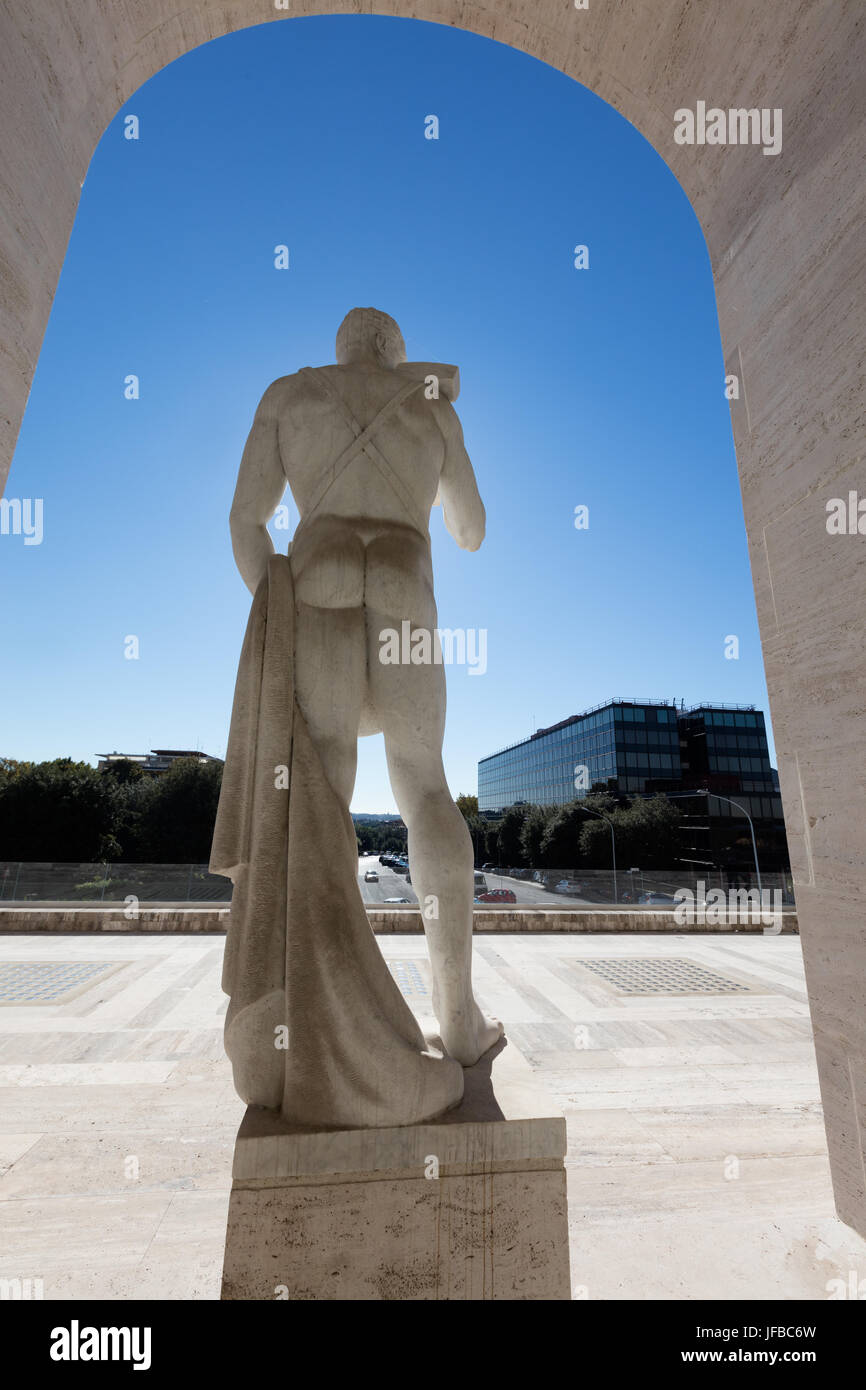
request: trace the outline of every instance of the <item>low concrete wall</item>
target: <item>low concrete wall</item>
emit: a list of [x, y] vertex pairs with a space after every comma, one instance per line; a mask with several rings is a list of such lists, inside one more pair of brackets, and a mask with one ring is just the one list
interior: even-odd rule
[[[192, 906], [141, 906], [133, 918], [125, 918], [123, 906], [107, 907], [0, 907], [0, 934], [183, 933], [226, 933], [230, 909], [228, 905]], [[623, 908], [568, 910], [523, 908], [475, 910], [474, 933], [686, 933], [737, 932], [760, 933], [765, 930], [761, 922], [683, 925], [676, 923], [672, 910], [644, 910]], [[376, 934], [421, 933], [422, 927], [420, 912], [414, 908], [370, 908], [367, 915]], [[796, 912], [785, 912], [779, 919], [784, 933], [798, 932]]]
[[118, 933], [137, 934], [160, 933], [173, 934], [226, 933], [230, 907], [225, 904], [193, 907], [174, 905], [140, 907], [134, 916], [127, 918], [122, 904], [109, 907], [83, 906], [70, 907], [52, 906], [0, 907], [0, 934], [36, 934], [40, 933], [63, 934]]
[[[473, 924], [474, 933], [672, 933], [745, 932], [760, 933], [765, 929], [761, 923], [737, 923], [682, 925], [677, 923], [672, 910], [646, 910], [622, 908], [598, 908], [571, 910], [519, 908], [512, 909], [475, 910]], [[367, 912], [375, 933], [380, 934], [422, 931], [420, 912], [414, 910], [403, 913], [373, 910]], [[774, 926], [781, 922], [781, 930], [786, 933], [798, 933], [796, 912], [786, 912], [774, 919]]]

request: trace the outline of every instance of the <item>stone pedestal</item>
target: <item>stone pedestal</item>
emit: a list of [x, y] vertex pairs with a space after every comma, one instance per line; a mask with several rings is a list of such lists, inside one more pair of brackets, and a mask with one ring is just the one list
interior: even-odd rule
[[313, 1132], [285, 1126], [269, 1111], [249, 1107], [236, 1142], [221, 1297], [234, 1300], [417, 1300], [570, 1299], [565, 1164], [566, 1119], [540, 1090], [526, 1061], [505, 1042], [466, 1072], [466, 1092], [460, 1107], [434, 1121], [409, 1127]]

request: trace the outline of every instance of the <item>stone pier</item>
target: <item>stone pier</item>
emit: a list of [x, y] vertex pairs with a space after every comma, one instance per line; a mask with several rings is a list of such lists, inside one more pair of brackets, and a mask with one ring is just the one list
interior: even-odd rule
[[249, 1107], [236, 1140], [221, 1297], [236, 1300], [554, 1300], [570, 1298], [565, 1168], [566, 1136], [564, 1115], [540, 1090], [531, 1068], [513, 1046], [500, 1045], [467, 1072], [463, 1104], [431, 1123], [399, 1128], [311, 1132], [286, 1127], [270, 1112]]

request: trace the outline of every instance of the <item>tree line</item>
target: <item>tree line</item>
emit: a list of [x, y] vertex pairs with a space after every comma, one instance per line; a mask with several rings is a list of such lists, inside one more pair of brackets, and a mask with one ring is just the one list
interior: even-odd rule
[[407, 831], [403, 822], [365, 820], [355, 822], [355, 828], [359, 853], [375, 854], [392, 853], [405, 853], [407, 846]]
[[[39, 763], [0, 759], [0, 859], [6, 861], [47, 862], [208, 863], [223, 770], [221, 763], [178, 758], [164, 774], [154, 777], [129, 760], [117, 760], [101, 770], [68, 757]], [[611, 864], [610, 829], [599, 813], [613, 823], [618, 863], [637, 865], [645, 869], [670, 867], [682, 852], [679, 835], [680, 814], [663, 795], [633, 800], [596, 788], [583, 799], [561, 807], [513, 806], [496, 822], [479, 815], [477, 796], [462, 795], [455, 798], [471, 832], [477, 866], [489, 861], [508, 868], [607, 869]], [[363, 820], [355, 824], [359, 851], [368, 853], [405, 852], [406, 830], [402, 822]]]
[[477, 796], [459, 795], [456, 801], [465, 818], [473, 840], [476, 865], [491, 862], [502, 868], [555, 869], [610, 869], [612, 861], [611, 823], [615, 837], [617, 862], [620, 867], [639, 866], [645, 870], [670, 868], [683, 852], [679, 828], [683, 817], [664, 795], [631, 799], [603, 790], [594, 790], [581, 800], [557, 807], [522, 805], [509, 807], [498, 821], [488, 820], [478, 814]]
[[[27, 862], [206, 864], [209, 860], [223, 770], [222, 762], [204, 762], [192, 757], [175, 760], [165, 772], [155, 777], [130, 760], [119, 759], [101, 770], [66, 757], [39, 763], [0, 758], [0, 861]], [[407, 831], [401, 821], [364, 820], [355, 825], [360, 853], [406, 852]]]
[[6, 861], [53, 862], [208, 863], [222, 775], [222, 763], [178, 758], [164, 774], [154, 777], [129, 760], [118, 760], [102, 770], [66, 757], [39, 763], [0, 759], [0, 858]]

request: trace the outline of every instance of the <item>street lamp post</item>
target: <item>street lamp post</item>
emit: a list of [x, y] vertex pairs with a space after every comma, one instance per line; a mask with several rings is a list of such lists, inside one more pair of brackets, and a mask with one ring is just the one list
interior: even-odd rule
[[582, 810], [588, 813], [593, 814], [604, 820], [608, 824], [611, 833], [612, 847], [613, 887], [614, 893], [614, 902], [618, 904], [617, 877], [615, 847], [615, 837], [613, 824], [611, 820], [601, 812], [585, 806], [579, 801], [574, 803]]
[[752, 818], [741, 803], [720, 795], [704, 787], [688, 793], [669, 795], [668, 799], [685, 799], [697, 795], [706, 795], [708, 799], [712, 797], [730, 804], [740, 810], [749, 823], [754, 857], [758, 891], [760, 896], [762, 889], [762, 885], [755, 834]]

